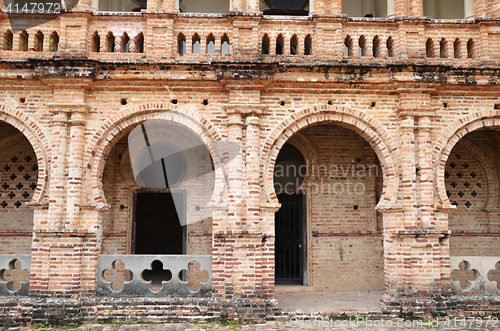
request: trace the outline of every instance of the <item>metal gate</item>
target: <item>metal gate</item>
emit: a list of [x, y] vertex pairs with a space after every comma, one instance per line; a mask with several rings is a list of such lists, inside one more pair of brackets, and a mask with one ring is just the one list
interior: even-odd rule
[[303, 195], [299, 194], [288, 194], [284, 193], [277, 196], [282, 206], [275, 216], [275, 281], [277, 285], [292, 284], [303, 285], [303, 255], [305, 246], [303, 242], [303, 218], [304, 213], [303, 202]]

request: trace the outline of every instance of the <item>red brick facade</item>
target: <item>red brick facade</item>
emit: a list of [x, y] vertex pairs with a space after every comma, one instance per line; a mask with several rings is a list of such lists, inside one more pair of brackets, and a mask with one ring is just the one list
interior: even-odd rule
[[[200, 316], [259, 320], [276, 314], [275, 283], [275, 214], [281, 206], [273, 185], [278, 155], [285, 144], [295, 147], [308, 167], [299, 190], [305, 202], [301, 284], [318, 290], [382, 290], [381, 309], [392, 315], [499, 313], [500, 279], [481, 274], [471, 261], [470, 267], [478, 272], [469, 287], [453, 290], [462, 280], [452, 272], [450, 258], [500, 262], [500, 147], [499, 28], [500, 7], [492, 0], [474, 0], [475, 17], [456, 21], [425, 18], [422, 0], [394, 0], [394, 15], [387, 18], [352, 18], [342, 14], [341, 0], [310, 1], [310, 16], [267, 16], [258, 11], [258, 0], [231, 1], [228, 14], [178, 13], [174, 1], [148, 1], [148, 8], [139, 12], [101, 12], [91, 9], [90, 1], [81, 0], [76, 7], [58, 16], [7, 13], [1, 1], [0, 37], [0, 255], [31, 254], [29, 297], [15, 294], [0, 297], [0, 320], [4, 323], [72, 320], [86, 310], [89, 318], [174, 320]], [[127, 255], [133, 253], [135, 195], [141, 187], [134, 180], [127, 142], [128, 133], [148, 120], [162, 120], [187, 128], [203, 142], [212, 158], [213, 174], [183, 187], [191, 220], [210, 210], [210, 217], [186, 226], [185, 254], [212, 256], [212, 298], [96, 298], [98, 259], [101, 254]], [[238, 143], [241, 152], [228, 163], [218, 156], [216, 143], [223, 141]], [[490, 292], [473, 287], [478, 278], [492, 284]], [[2, 275], [7, 266], [0, 266], [0, 286], [11, 281]], [[199, 155], [184, 155], [187, 163], [197, 162]]]

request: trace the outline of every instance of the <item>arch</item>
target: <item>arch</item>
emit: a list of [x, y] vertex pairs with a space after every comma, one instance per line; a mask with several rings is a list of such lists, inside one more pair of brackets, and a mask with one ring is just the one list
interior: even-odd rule
[[468, 115], [453, 122], [442, 134], [442, 139], [438, 141], [435, 150], [435, 158], [438, 162], [436, 163], [437, 189], [437, 194], [442, 207], [446, 209], [451, 208], [451, 205], [446, 193], [445, 182], [445, 172], [446, 162], [453, 148], [458, 142], [462, 138], [467, 134], [481, 128], [489, 128], [497, 126], [500, 126], [500, 110], [482, 110]]
[[351, 57], [353, 52], [353, 45], [352, 38], [348, 35], [347, 35], [344, 41], [344, 56]]
[[318, 155], [316, 149], [308, 139], [300, 133], [296, 133], [286, 142], [296, 148], [302, 155], [305, 160], [309, 160], [311, 162], [310, 167], [311, 171], [307, 171], [306, 176], [304, 177], [300, 186], [301, 188], [307, 185], [310, 180], [316, 178], [316, 172], [318, 164]]
[[144, 37], [142, 32], [140, 32], [135, 38], [135, 42], [134, 40], [135, 46], [135, 52], [138, 53], [144, 53]]
[[394, 57], [394, 42], [392, 37], [389, 37], [386, 42], [387, 52], [387, 57]]
[[279, 34], [276, 40], [276, 53], [277, 55], [281, 55], [284, 54], [284, 38], [282, 34]]
[[261, 53], [264, 54], [269, 54], [270, 48], [270, 39], [268, 35], [266, 34], [265, 33], [262, 39], [262, 46]]
[[56, 31], [55, 31], [50, 35], [49, 40], [49, 51], [53, 52], [57, 52], [58, 51], [59, 41], [59, 37]]
[[34, 50], [38, 52], [43, 52], [43, 48], [44, 36], [42, 32], [40, 31], [39, 31], [35, 34], [34, 39]]
[[182, 56], [186, 54], [186, 39], [184, 35], [185, 34], [179, 33], [178, 37], [177, 38], [177, 48], [178, 54]]
[[196, 33], [195, 33], [192, 38], [192, 52], [193, 54], [197, 54], [201, 52], [201, 40], [198, 34]]
[[215, 203], [219, 201], [222, 197], [224, 186], [222, 179], [222, 173], [220, 169], [221, 162], [218, 156], [217, 150], [213, 143], [215, 141], [222, 141], [222, 137], [217, 132], [214, 127], [209, 121], [198, 114], [192, 107], [186, 106], [168, 105], [151, 103], [125, 110], [117, 114], [107, 121], [95, 134], [90, 142], [91, 149], [86, 154], [82, 163], [87, 165], [88, 170], [85, 176], [90, 184], [90, 204], [99, 209], [103, 209], [107, 208], [107, 202], [104, 194], [102, 182], [102, 176], [107, 157], [115, 143], [134, 128], [138, 124], [147, 120], [156, 119], [171, 121], [177, 124], [182, 125], [192, 130], [204, 143], [207, 147], [213, 159], [214, 164], [218, 165], [216, 172], [216, 182], [211, 202]]
[[352, 130], [360, 135], [371, 145], [378, 157], [382, 167], [384, 182], [384, 193], [379, 202], [379, 208], [396, 202], [399, 179], [392, 154], [399, 160], [399, 153], [397, 150], [397, 146], [390, 136], [381, 125], [367, 115], [359, 111], [349, 108], [341, 106], [334, 106], [322, 105], [305, 109], [291, 116], [276, 126], [263, 145], [262, 155], [266, 155], [264, 162], [264, 190], [269, 203], [277, 205], [278, 201], [273, 185], [274, 167], [278, 153], [283, 145], [296, 133], [300, 130], [310, 125], [324, 123], [334, 123]]
[[309, 34], [305, 37], [304, 42], [304, 55], [312, 55], [312, 38], [310, 34]]
[[227, 34], [225, 32], [221, 39], [221, 53], [224, 54], [229, 54], [230, 52], [230, 47], [229, 38]]
[[97, 31], [96, 30], [92, 36], [91, 49], [92, 53], [93, 52], [99, 53], [100, 51], [100, 37]]
[[28, 42], [29, 36], [25, 29], [20, 33], [19, 38], [19, 51], [24, 51], [24, 52], [28, 51]]
[[20, 111], [12, 109], [10, 107], [0, 104], [0, 121], [1, 121], [13, 126], [23, 134], [29, 142], [33, 149], [37, 158], [38, 172], [37, 186], [31, 200], [31, 204], [41, 204], [44, 193], [46, 189], [48, 178], [48, 162], [47, 153], [50, 152], [50, 147], [48, 151], [44, 146], [50, 146], [47, 137], [44, 132], [34, 120]]
[[298, 53], [298, 38], [296, 34], [294, 34], [291, 39], [290, 42], [290, 54], [293, 55], [297, 55]]
[[106, 51], [109, 52], [115, 52], [115, 38], [112, 32], [109, 32], [106, 38]]
[[206, 41], [206, 53], [210, 54], [215, 53], [215, 38], [213, 34], [211, 33], [210, 33], [207, 38]]
[[4, 33], [3, 38], [3, 49], [8, 51], [12, 51], [13, 49], [13, 34], [11, 30], [9, 29]]

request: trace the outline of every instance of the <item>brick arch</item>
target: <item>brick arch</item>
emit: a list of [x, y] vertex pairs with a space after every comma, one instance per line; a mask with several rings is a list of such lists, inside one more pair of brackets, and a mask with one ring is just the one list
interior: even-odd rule
[[482, 110], [468, 115], [452, 123], [443, 133], [436, 147], [435, 151], [437, 182], [437, 194], [443, 208], [451, 208], [450, 202], [446, 194], [445, 181], [445, 169], [448, 158], [452, 150], [458, 142], [467, 134], [482, 128], [488, 128], [500, 126], [500, 110]]
[[135, 128], [138, 124], [147, 120], [159, 119], [171, 121], [177, 124], [182, 125], [192, 130], [201, 140], [207, 147], [218, 170], [216, 170], [216, 182], [211, 202], [217, 202], [221, 199], [224, 187], [220, 162], [216, 148], [213, 142], [223, 140], [211, 123], [196, 112], [194, 105], [182, 106], [151, 103], [122, 111], [111, 118], [95, 133], [89, 145], [92, 146], [85, 156], [83, 164], [87, 164], [87, 180], [91, 183], [90, 192], [90, 205], [94, 206], [98, 209], [105, 209], [109, 208], [105, 198], [102, 182], [102, 176], [107, 158], [111, 150], [117, 141]]
[[397, 150], [397, 146], [393, 140], [383, 127], [375, 120], [364, 113], [347, 107], [323, 105], [311, 107], [294, 114], [277, 126], [266, 140], [264, 144], [262, 155], [266, 155], [264, 174], [264, 189], [269, 201], [277, 205], [278, 202], [273, 184], [274, 166], [278, 153], [284, 144], [296, 133], [300, 130], [308, 126], [315, 124], [323, 124], [332, 123], [352, 130], [357, 133], [365, 139], [375, 151], [381, 164], [384, 180], [384, 193], [379, 202], [379, 206], [393, 205], [396, 201], [399, 182], [399, 176], [396, 175], [397, 170], [393, 159], [399, 159], [399, 154]]
[[308, 169], [307, 173], [300, 186], [305, 187], [312, 177], [314, 179], [316, 175], [316, 171], [318, 163], [318, 158], [316, 149], [306, 137], [299, 133], [297, 133], [286, 142], [293, 146], [301, 153], [306, 163], [309, 159], [311, 165], [308, 165]]
[[47, 154], [50, 150], [46, 150], [44, 146], [50, 146], [47, 138], [44, 132], [36, 122], [29, 116], [20, 111], [11, 108], [5, 105], [0, 105], [0, 121], [4, 122], [14, 127], [22, 133], [29, 142], [33, 149], [37, 158], [38, 172], [37, 187], [30, 202], [36, 204], [41, 203], [47, 185], [48, 173], [48, 161]]

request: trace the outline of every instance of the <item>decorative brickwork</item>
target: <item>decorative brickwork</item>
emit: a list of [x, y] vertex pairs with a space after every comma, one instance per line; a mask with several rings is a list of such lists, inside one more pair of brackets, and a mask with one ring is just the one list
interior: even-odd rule
[[[500, 258], [500, 51], [498, 29], [500, 6], [493, 0], [464, 0], [464, 5], [445, 12], [420, 0], [378, 1], [369, 11], [342, 0], [318, 0], [300, 8], [268, 8], [255, 0], [229, 0], [214, 13], [202, 12], [208, 2], [196, 1], [176, 6], [176, 1], [147, 0], [146, 10], [131, 12], [131, 1], [119, 8], [107, 1], [74, 0], [72, 9], [60, 14], [10, 13], [0, 0], [0, 282], [0, 324], [13, 325], [21, 323], [75, 321], [86, 311], [89, 319], [126, 321], [151, 320], [160, 321], [202, 318], [254, 320], [277, 317], [276, 285], [290, 283], [313, 290], [382, 291], [381, 309], [389, 315], [490, 315], [499, 312], [498, 262]], [[146, 145], [168, 141], [182, 164], [178, 186], [141, 187], [133, 158], [138, 151], [130, 147], [129, 137], [151, 120], [167, 122], [179, 131], [151, 136]], [[279, 176], [301, 180], [278, 192]], [[147, 261], [137, 254], [148, 248], [162, 250]], [[283, 175], [282, 166], [301, 166], [299, 175]], [[276, 275], [277, 266], [294, 272]], [[192, 148], [196, 139], [204, 149]]]

